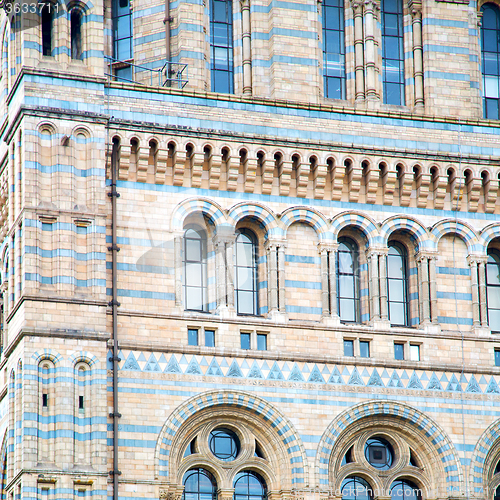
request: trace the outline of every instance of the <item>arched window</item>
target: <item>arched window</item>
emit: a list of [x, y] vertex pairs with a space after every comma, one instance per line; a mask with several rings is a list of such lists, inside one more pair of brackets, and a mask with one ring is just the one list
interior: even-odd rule
[[53, 4], [49, 3], [45, 3], [42, 9], [41, 14], [42, 45], [42, 52], [43, 56], [52, 56], [53, 42], [53, 30], [54, 8]]
[[83, 60], [82, 39], [82, 14], [81, 10], [77, 8], [73, 8], [70, 15], [71, 23], [71, 58], [75, 60]]
[[396, 500], [421, 500], [421, 491], [416, 485], [411, 482], [407, 480], [397, 480], [392, 483], [390, 491], [391, 491], [391, 499]]
[[257, 263], [258, 256], [257, 247], [257, 239], [253, 232], [244, 229], [239, 231], [236, 238], [236, 271], [235, 282], [236, 306], [238, 314], [245, 314], [254, 315], [258, 314], [258, 296]]
[[206, 248], [207, 244], [205, 231], [195, 227], [190, 227], [185, 230], [184, 239], [183, 257], [184, 269], [183, 277], [184, 289], [184, 301], [185, 309], [190, 310], [203, 311], [207, 311], [207, 291], [206, 268], [206, 257], [207, 253]]
[[500, 98], [499, 94], [500, 78], [500, 41], [500, 11], [497, 6], [491, 3], [486, 3], [481, 8], [482, 15], [481, 30], [482, 69], [483, 85], [483, 110], [485, 118], [494, 119], [499, 119], [499, 108]]
[[346, 99], [345, 47], [344, 22], [344, 0], [323, 0], [323, 54], [324, 94], [326, 98]]
[[494, 498], [494, 500], [500, 500], [500, 485], [496, 490]]
[[381, 0], [381, 19], [382, 41], [382, 66], [383, 88], [383, 100], [385, 104], [404, 105], [405, 103], [404, 54], [403, 35], [404, 37], [403, 24], [403, 4], [402, 0]]
[[217, 496], [217, 484], [213, 475], [205, 469], [199, 468], [193, 469], [186, 472], [183, 479], [184, 490], [183, 495], [183, 500], [216, 500]]
[[488, 251], [488, 259], [486, 269], [487, 306], [488, 312], [488, 323], [492, 331], [496, 332], [500, 332], [500, 253], [496, 251]]
[[267, 487], [263, 477], [252, 471], [242, 471], [237, 474], [234, 483], [234, 500], [266, 500], [267, 496]]
[[339, 242], [337, 264], [337, 282], [338, 308], [340, 319], [347, 322], [360, 322], [359, 277], [358, 250], [356, 243], [352, 240], [348, 238], [339, 238]]
[[408, 283], [407, 260], [407, 253], [405, 248], [397, 242], [389, 243], [389, 251], [387, 259], [388, 306], [389, 320], [392, 325], [408, 326], [409, 322], [408, 315]]
[[211, 73], [212, 91], [223, 93], [233, 93], [234, 84], [233, 79], [233, 11], [232, 0], [210, 0], [210, 27], [211, 63], [210, 67]]
[[354, 476], [353, 477], [349, 477], [343, 480], [341, 487], [342, 500], [373, 500], [373, 493], [371, 488], [368, 482], [362, 478]]

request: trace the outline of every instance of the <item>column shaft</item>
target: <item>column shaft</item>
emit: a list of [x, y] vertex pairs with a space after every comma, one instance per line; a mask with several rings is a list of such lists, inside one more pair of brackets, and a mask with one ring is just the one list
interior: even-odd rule
[[378, 264], [378, 254], [372, 254], [369, 259], [370, 261], [370, 287], [371, 309], [371, 319], [376, 320], [380, 319], [380, 304], [379, 287]]
[[431, 322], [437, 324], [438, 322], [437, 292], [436, 285], [436, 262], [435, 258], [430, 258], [429, 261], [430, 298], [431, 312]]
[[365, 97], [364, 69], [363, 40], [363, 29], [362, 4], [354, 1], [352, 5], [354, 18], [354, 40], [355, 62], [355, 100], [363, 100]]
[[286, 312], [285, 291], [285, 247], [281, 244], [278, 248], [278, 308], [280, 312]]
[[472, 299], [473, 325], [476, 327], [480, 325], [480, 307], [479, 303], [480, 301], [479, 297], [478, 278], [478, 264], [475, 260], [470, 262], [471, 277]]
[[387, 282], [387, 257], [384, 255], [380, 255], [379, 262], [379, 271], [380, 293], [380, 311], [381, 320], [388, 320], [388, 305]]
[[227, 290], [226, 288], [227, 304], [230, 307], [234, 307], [234, 263], [233, 259], [234, 247], [234, 242], [232, 241], [226, 243], [226, 282]]
[[333, 316], [338, 316], [338, 310], [337, 287], [336, 260], [337, 255], [335, 250], [329, 252], [328, 266], [329, 268], [330, 298], [330, 311]]
[[270, 312], [277, 309], [278, 305], [278, 294], [277, 271], [277, 249], [275, 245], [270, 245], [267, 249], [267, 261], [268, 283], [268, 312]]
[[249, 0], [242, 0], [241, 3], [242, 27], [242, 55], [243, 77], [243, 95], [252, 95], [252, 78], [251, 55], [251, 36], [250, 13], [250, 4]]
[[481, 326], [486, 327], [488, 326], [487, 311], [486, 286], [485, 262], [478, 262], [479, 278], [479, 294], [480, 314]]
[[421, 6], [420, 9], [416, 8], [412, 10], [412, 20], [413, 42], [414, 75], [414, 106], [424, 106], [423, 75], [423, 60], [422, 37], [422, 17]]
[[329, 288], [329, 280], [328, 257], [328, 250], [324, 248], [320, 250], [321, 268], [321, 275], [322, 297], [322, 316], [328, 316], [330, 313], [329, 295], [330, 297]]

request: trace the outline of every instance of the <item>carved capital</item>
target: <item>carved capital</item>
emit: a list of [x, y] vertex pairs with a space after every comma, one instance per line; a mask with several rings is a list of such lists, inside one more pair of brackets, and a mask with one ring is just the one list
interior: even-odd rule
[[408, 3], [408, 7], [409, 11], [413, 17], [421, 18], [422, 16], [422, 1], [420, 0], [409, 0]]
[[486, 265], [488, 258], [487, 256], [477, 255], [469, 255], [467, 258], [467, 262], [469, 266], [482, 264]]
[[330, 241], [321, 241], [317, 244], [318, 252], [321, 254], [323, 251], [336, 252], [338, 248], [338, 244]]

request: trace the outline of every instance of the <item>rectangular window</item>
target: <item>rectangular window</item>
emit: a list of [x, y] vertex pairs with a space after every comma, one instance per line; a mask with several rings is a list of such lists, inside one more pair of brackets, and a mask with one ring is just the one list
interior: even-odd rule
[[205, 330], [205, 346], [210, 347], [215, 347], [215, 331], [213, 330]]
[[234, 93], [233, 72], [233, 11], [232, 0], [210, 0], [210, 47], [212, 91], [222, 93]]
[[241, 333], [240, 336], [241, 345], [241, 349], [249, 350], [250, 348], [250, 342], [251, 334], [249, 333]]
[[413, 361], [420, 361], [420, 345], [418, 345], [410, 344], [410, 360]]
[[344, 356], [354, 356], [354, 341], [352, 340], [344, 340]]
[[344, 24], [344, 0], [323, 0], [323, 54], [324, 94], [326, 98], [345, 99], [346, 76], [345, 71], [345, 47]]
[[193, 346], [195, 346], [199, 345], [198, 342], [198, 330], [196, 329], [188, 329], [188, 345]]
[[44, 393], [43, 395], [42, 393], [42, 406], [45, 408], [49, 407], [48, 406], [48, 394]]
[[85, 396], [81, 395], [79, 397], [79, 409], [82, 410], [84, 409], [84, 397]]
[[368, 341], [360, 341], [359, 346], [360, 344], [360, 357], [369, 358], [370, 356], [370, 342]]
[[404, 360], [404, 344], [400, 343], [394, 343], [394, 356], [396, 360]]
[[401, 105], [405, 105], [404, 55], [403, 36], [403, 4], [402, 0], [381, 0], [381, 8], [382, 54], [383, 101], [387, 104]]
[[267, 350], [267, 335], [265, 334], [257, 334], [257, 349], [263, 351], [263, 350]]
[[494, 352], [495, 356], [495, 366], [500, 366], [500, 348], [496, 349], [495, 350]]

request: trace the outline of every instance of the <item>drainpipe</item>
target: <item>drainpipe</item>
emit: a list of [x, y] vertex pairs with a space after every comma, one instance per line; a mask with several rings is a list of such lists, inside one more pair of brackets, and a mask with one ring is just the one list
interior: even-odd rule
[[165, 17], [164, 21], [165, 29], [166, 56], [166, 75], [167, 77], [166, 86], [170, 86], [171, 69], [170, 66], [171, 51], [170, 34], [170, 25], [171, 21], [170, 12], [170, 0], [165, 0]]
[[118, 364], [120, 360], [118, 356], [117, 317], [117, 309], [120, 304], [117, 300], [117, 252], [120, 251], [116, 241], [117, 215], [117, 199], [120, 195], [116, 190], [118, 151], [119, 144], [117, 140], [113, 138], [111, 161], [111, 191], [107, 193], [111, 200], [112, 208], [112, 243], [108, 250], [112, 252], [112, 300], [108, 303], [112, 308], [112, 325], [113, 347], [112, 358], [109, 360], [113, 362], [113, 411], [110, 415], [113, 420], [113, 469], [111, 472], [113, 479], [113, 500], [118, 500], [118, 477], [121, 473], [118, 467], [118, 420], [121, 416], [118, 410]]

